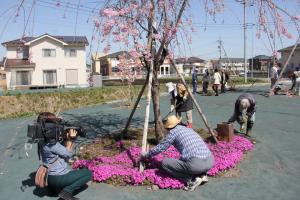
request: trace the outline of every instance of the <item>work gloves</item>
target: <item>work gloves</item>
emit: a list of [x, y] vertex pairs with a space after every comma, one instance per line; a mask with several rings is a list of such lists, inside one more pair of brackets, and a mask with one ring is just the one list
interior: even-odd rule
[[173, 105], [171, 105], [170, 108], [170, 112], [173, 112], [175, 110], [175, 106]]

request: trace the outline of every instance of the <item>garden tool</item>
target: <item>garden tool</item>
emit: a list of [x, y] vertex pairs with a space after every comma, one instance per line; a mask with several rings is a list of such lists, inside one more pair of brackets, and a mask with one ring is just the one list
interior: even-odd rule
[[[176, 110], [179, 106], [183, 104], [183, 102], [182, 102], [178, 104], [177, 104], [174, 109], [173, 109], [166, 114], [168, 115], [165, 115], [162, 119], [163, 122], [172, 112], [173, 114], [173, 111], [177, 111]], [[156, 123], [154, 122], [156, 121], [152, 121], [148, 123], [153, 124]]]

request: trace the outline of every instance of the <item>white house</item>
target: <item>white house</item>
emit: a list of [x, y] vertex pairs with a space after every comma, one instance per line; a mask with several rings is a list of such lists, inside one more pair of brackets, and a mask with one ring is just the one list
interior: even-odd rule
[[65, 87], [88, 87], [86, 68], [86, 47], [88, 44], [88, 39], [84, 36], [52, 36], [48, 34], [45, 34], [38, 37], [26, 37], [2, 43], [3, 46], [6, 47], [6, 56], [3, 60], [3, 64], [6, 75], [7, 89], [23, 88], [56, 87], [62, 86]]
[[[192, 68], [195, 67], [198, 69], [198, 73], [201, 74], [203, 74], [205, 69], [207, 68], [206, 61], [197, 57], [191, 57], [187, 58], [177, 58], [175, 61], [176, 63], [176, 67], [179, 73], [186, 75], [184, 76], [189, 76], [191, 73]], [[171, 72], [175, 74], [175, 70], [173, 68]]]
[[[213, 66], [215, 68], [217, 68], [222, 67], [230, 70], [236, 72], [240, 72], [244, 71], [244, 59], [242, 58], [222, 58], [219, 60], [212, 60]], [[246, 64], [247, 70], [249, 67], [249, 65], [248, 60]], [[220, 65], [221, 62], [221, 67]]]

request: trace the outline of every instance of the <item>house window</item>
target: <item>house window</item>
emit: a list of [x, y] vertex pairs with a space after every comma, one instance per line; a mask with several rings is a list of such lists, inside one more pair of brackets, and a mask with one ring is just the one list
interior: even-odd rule
[[27, 48], [19, 48], [17, 49], [17, 53], [16, 57], [19, 59], [27, 59], [29, 56], [29, 49]]
[[52, 85], [57, 83], [57, 77], [56, 70], [44, 70], [43, 73], [43, 79], [44, 85]]
[[54, 49], [43, 49], [43, 57], [55, 57], [56, 55], [56, 50]]
[[68, 57], [76, 57], [77, 56], [77, 52], [76, 49], [65, 49], [65, 56]]
[[31, 83], [31, 75], [30, 71], [17, 71], [16, 74], [16, 85], [30, 85]]
[[120, 71], [118, 67], [112, 67], [112, 72], [119, 72]]
[[5, 80], [6, 78], [6, 74], [0, 74], [0, 80]]

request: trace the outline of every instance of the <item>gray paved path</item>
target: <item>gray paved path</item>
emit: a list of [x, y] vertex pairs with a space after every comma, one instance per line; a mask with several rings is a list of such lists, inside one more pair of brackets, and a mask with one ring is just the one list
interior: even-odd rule
[[[255, 87], [251, 90], [258, 102], [258, 108], [254, 130], [254, 134], [259, 142], [256, 145], [255, 149], [240, 166], [240, 177], [230, 178], [211, 178], [207, 184], [196, 189], [196, 191], [191, 193], [180, 190], [168, 190], [150, 191], [143, 187], [115, 187], [101, 183], [92, 183], [88, 189], [78, 195], [82, 199], [88, 200], [133, 199], [191, 199], [204, 200], [209, 199], [224, 200], [231, 199], [236, 200], [247, 199], [282, 200], [280, 199], [298, 200], [300, 195], [299, 187], [300, 183], [300, 147], [299, 143], [300, 139], [300, 97], [289, 98], [282, 95], [274, 96], [270, 98], [264, 97], [267, 87]], [[24, 149], [24, 142], [26, 138], [26, 126], [34, 117], [0, 121], [0, 200], [16, 199], [20, 200], [37, 199], [58, 199], [48, 195], [48, 191], [35, 189], [31, 177], [38, 164], [35, 145], [27, 158]], [[109, 104], [66, 111], [62, 114], [66, 119], [79, 120], [88, 128], [90, 140], [96, 135], [106, 134], [113, 130], [123, 127], [129, 113], [128, 109], [115, 107]], [[215, 126], [219, 122], [227, 120], [233, 112], [234, 101], [243, 90], [219, 95], [219, 97], [204, 97], [197, 94], [197, 99], [208, 119], [210, 124]], [[139, 109], [134, 118], [134, 126], [142, 125], [144, 109]], [[163, 114], [168, 112], [169, 106], [168, 97], [162, 97], [161, 101]], [[204, 126], [198, 115], [194, 111], [194, 126], [199, 127]], [[144, 101], [140, 106], [144, 108]], [[20, 189], [23, 184], [23, 191]]]

